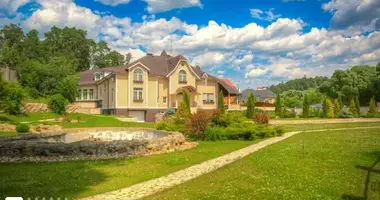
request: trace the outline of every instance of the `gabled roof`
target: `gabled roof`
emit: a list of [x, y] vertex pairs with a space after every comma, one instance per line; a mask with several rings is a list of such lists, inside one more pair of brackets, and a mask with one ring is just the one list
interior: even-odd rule
[[276, 98], [276, 94], [270, 90], [269, 89], [259, 90], [247, 89], [241, 92], [243, 101], [247, 101], [249, 96], [250, 92], [253, 92], [256, 97], [257, 100], [261, 102], [264, 101], [265, 98]]
[[[151, 54], [147, 54], [147, 55], [127, 65], [114, 67], [110, 67], [85, 71], [80, 73], [80, 78], [79, 85], [84, 85], [95, 84], [96, 82], [94, 79], [94, 73], [99, 72], [125, 73], [128, 73], [128, 69], [135, 66], [136, 64], [141, 63], [145, 67], [149, 69], [149, 74], [160, 76], [166, 76], [175, 69], [179, 62], [182, 60], [188, 61], [185, 57], [181, 55], [174, 56], [168, 55], [164, 49], [159, 56]], [[233, 86], [231, 82], [227, 83], [219, 79], [208, 74], [208, 78], [217, 81], [221, 85], [229, 92], [232, 94], [239, 94], [239, 91]], [[190, 66], [190, 68], [195, 74], [198, 78], [202, 78], [207, 73], [203, 71], [198, 67]]]

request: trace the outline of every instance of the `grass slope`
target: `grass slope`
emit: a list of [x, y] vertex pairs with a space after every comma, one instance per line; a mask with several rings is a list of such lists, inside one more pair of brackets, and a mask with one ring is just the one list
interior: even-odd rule
[[234, 141], [212, 142], [201, 142], [197, 148], [185, 151], [130, 159], [105, 160], [101, 161], [84, 161], [53, 163], [32, 163], [10, 164], [0, 164], [0, 200], [5, 196], [17, 196], [30, 197], [33, 199], [38, 196], [51, 196], [56, 198], [61, 197], [66, 197], [71, 198], [89, 196], [115, 190], [141, 182], [156, 178], [185, 168], [222, 155], [260, 141]]
[[[363, 166], [368, 167], [380, 160], [380, 129], [364, 129], [360, 130], [331, 131], [300, 134], [266, 148], [243, 159], [218, 170], [148, 198], [149, 199], [247, 199], [363, 199], [367, 172], [355, 166]], [[375, 188], [380, 182], [380, 173], [372, 173], [369, 184], [368, 199], [380, 199], [380, 190]], [[305, 157], [302, 151], [302, 140], [305, 144]], [[380, 162], [374, 168], [380, 171]]]

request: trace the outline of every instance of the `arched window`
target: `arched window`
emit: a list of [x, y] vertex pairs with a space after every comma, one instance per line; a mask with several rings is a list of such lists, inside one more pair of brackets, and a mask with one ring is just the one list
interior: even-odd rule
[[143, 82], [143, 70], [139, 68], [138, 68], [134, 70], [134, 81], [137, 82]]
[[186, 83], [187, 82], [187, 78], [186, 75], [187, 77], [186, 71], [182, 70], [180, 70], [179, 73], [179, 82], [182, 83]]

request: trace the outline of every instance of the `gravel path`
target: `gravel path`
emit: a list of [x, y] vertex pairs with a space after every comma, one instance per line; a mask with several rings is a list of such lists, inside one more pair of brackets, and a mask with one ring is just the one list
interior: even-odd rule
[[[278, 142], [288, 138], [299, 133], [304, 132], [321, 132], [326, 130], [312, 130], [308, 131], [299, 131], [291, 132], [287, 133], [280, 137], [270, 138], [258, 143], [216, 158], [204, 162], [173, 173], [162, 177], [144, 182], [122, 189], [114, 191], [109, 192], [91, 197], [83, 198], [83, 200], [101, 200], [105, 199], [110, 200], [116, 200], [137, 199], [148, 196], [188, 181], [197, 177], [215, 170], [235, 161], [259, 150], [267, 146]], [[330, 129], [327, 130], [337, 130], [362, 129], [376, 129], [380, 128], [380, 126], [376, 127], [364, 127], [352, 128]]]
[[349, 123], [368, 122], [380, 122], [380, 118], [350, 118], [348, 119], [312, 119], [286, 120], [270, 120], [270, 124], [274, 125], [291, 124], [326, 124], [345, 123]]

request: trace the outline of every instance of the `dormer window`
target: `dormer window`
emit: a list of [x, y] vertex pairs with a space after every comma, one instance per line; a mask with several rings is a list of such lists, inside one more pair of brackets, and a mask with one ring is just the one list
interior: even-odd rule
[[134, 82], [143, 82], [143, 70], [139, 68], [138, 68], [134, 70]]
[[94, 75], [94, 79], [95, 81], [99, 80], [103, 78], [101, 73], [96, 72]]
[[179, 73], [179, 83], [187, 83], [187, 75], [186, 71], [182, 70], [180, 70]]

